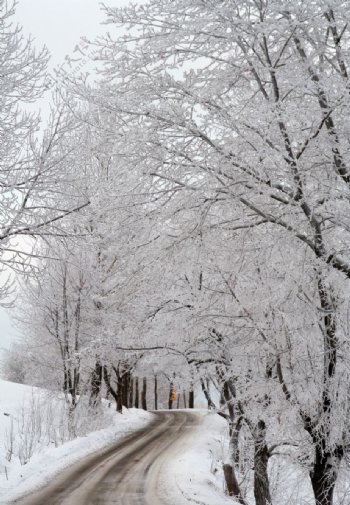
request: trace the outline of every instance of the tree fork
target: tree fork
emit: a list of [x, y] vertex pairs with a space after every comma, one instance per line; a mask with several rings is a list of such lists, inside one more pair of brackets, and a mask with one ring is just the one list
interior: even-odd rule
[[117, 392], [112, 386], [110, 380], [110, 376], [108, 373], [107, 367], [105, 365], [103, 368], [103, 376], [107, 391], [108, 394], [111, 394], [114, 399], [116, 403], [116, 409], [117, 411], [117, 407], [118, 397]]

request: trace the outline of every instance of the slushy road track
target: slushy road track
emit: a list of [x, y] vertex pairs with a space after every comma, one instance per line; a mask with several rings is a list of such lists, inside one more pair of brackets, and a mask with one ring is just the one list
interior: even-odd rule
[[155, 420], [146, 427], [117, 442], [106, 450], [87, 457], [83, 461], [72, 466], [60, 474], [46, 487], [12, 503], [18, 505], [147, 505], [163, 505], [164, 502], [159, 492], [159, 477], [162, 466], [167, 464], [167, 459], [172, 457], [172, 452], [176, 446], [184, 442], [194, 428], [200, 421], [200, 416], [194, 412], [178, 411], [163, 411], [156, 414]]

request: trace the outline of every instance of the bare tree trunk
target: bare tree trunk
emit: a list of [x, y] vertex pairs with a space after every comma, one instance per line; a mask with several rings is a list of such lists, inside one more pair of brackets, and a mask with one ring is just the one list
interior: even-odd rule
[[134, 380], [130, 373], [129, 393], [129, 406], [132, 407], [133, 407], [134, 401]]
[[233, 423], [232, 432], [230, 440], [230, 452], [233, 463], [234, 464], [239, 465], [240, 456], [239, 451], [239, 435], [242, 425], [242, 417], [239, 417], [237, 421]]
[[[333, 499], [334, 489], [338, 474], [338, 470], [342, 457], [342, 449], [340, 455], [336, 455], [327, 451], [323, 452], [318, 448], [316, 448], [315, 461], [313, 470], [310, 476], [313, 490], [316, 502], [316, 505], [333, 505]], [[337, 464], [334, 464], [335, 460], [337, 460]]]
[[189, 398], [189, 408], [194, 408], [194, 397], [193, 384], [190, 385]]
[[186, 391], [183, 391], [183, 399], [184, 407], [186, 410], [187, 406], [186, 408], [187, 403], [186, 402]]
[[340, 464], [344, 454], [344, 449], [342, 445], [336, 446], [332, 451], [326, 448], [330, 445], [331, 431], [331, 413], [333, 409], [333, 404], [334, 398], [331, 389], [331, 384], [336, 372], [338, 343], [336, 317], [336, 303], [333, 298], [331, 289], [326, 286], [321, 277], [318, 281], [318, 290], [320, 301], [324, 316], [323, 321], [324, 356], [323, 373], [322, 410], [322, 429], [320, 430], [318, 424], [309, 420], [304, 415], [304, 424], [305, 428], [310, 434], [313, 440], [315, 451], [314, 464], [310, 476], [315, 498], [316, 505], [332, 505], [334, 489], [338, 474]]
[[90, 397], [89, 402], [90, 406], [96, 406], [98, 402], [98, 398], [100, 394], [101, 390], [102, 382], [102, 376], [103, 368], [99, 361], [96, 361], [95, 366], [92, 372], [91, 378], [91, 382]]
[[[233, 401], [235, 397], [235, 388], [233, 380], [226, 380], [223, 385], [220, 402], [223, 401], [227, 405], [229, 413], [228, 419], [230, 438], [230, 462], [224, 470], [225, 479], [228, 492], [232, 492], [232, 494], [242, 505], [246, 505], [238, 483], [235, 472], [235, 465], [238, 454], [238, 436], [242, 421], [241, 415], [236, 421], [235, 416], [235, 411], [233, 405]], [[218, 368], [217, 373], [220, 380], [223, 380], [223, 376]]]
[[142, 409], [147, 410], [147, 379], [145, 376], [143, 379], [143, 385], [142, 389], [141, 396]]
[[157, 410], [158, 410], [158, 383], [157, 376], [155, 373], [154, 380], [154, 409]]
[[209, 389], [208, 384], [208, 382], [206, 385], [203, 379], [200, 380], [202, 390], [205, 397], [207, 401], [208, 407], [209, 410], [216, 407], [215, 406], [215, 405], [211, 398]]
[[231, 496], [232, 496], [237, 500], [243, 505], [247, 505], [246, 504], [242, 496], [234, 470], [233, 466], [229, 464], [224, 464], [223, 466], [225, 482], [226, 483], [227, 493]]
[[[83, 279], [80, 275], [80, 282], [78, 290], [78, 298], [74, 315], [75, 325], [74, 353], [75, 364], [73, 376], [73, 380], [75, 395], [79, 395], [80, 391], [80, 366], [79, 343], [80, 334], [81, 312], [81, 294], [83, 282]], [[101, 372], [101, 379], [102, 377], [102, 370]]]
[[135, 408], [139, 408], [139, 379], [137, 376], [135, 379], [135, 389], [134, 406]]
[[122, 413], [123, 399], [122, 394], [123, 384], [122, 377], [120, 373], [120, 371], [119, 364], [117, 369], [115, 366], [112, 367], [115, 373], [117, 382], [117, 391], [116, 408], [117, 412]]
[[103, 369], [103, 375], [106, 386], [107, 392], [107, 394], [111, 394], [114, 399], [116, 403], [116, 410], [118, 410], [117, 405], [118, 407], [118, 396], [117, 391], [115, 391], [111, 384], [110, 380], [110, 376], [109, 374], [106, 366], [104, 366]]
[[127, 409], [128, 407], [128, 396], [129, 376], [129, 372], [127, 372], [125, 371], [122, 376], [122, 403]]
[[266, 434], [266, 426], [264, 420], [259, 420], [253, 432], [254, 440], [254, 493], [256, 505], [271, 505], [271, 498], [269, 486], [269, 481], [267, 467], [268, 467], [269, 453], [265, 438]]
[[122, 413], [123, 402], [122, 389], [123, 388], [122, 377], [121, 377], [118, 372], [117, 379], [117, 412]]
[[233, 431], [233, 427], [235, 415], [233, 403], [233, 399], [229, 385], [229, 381], [225, 381], [223, 387], [222, 393], [226, 403], [229, 413], [229, 431], [230, 437], [232, 437]]

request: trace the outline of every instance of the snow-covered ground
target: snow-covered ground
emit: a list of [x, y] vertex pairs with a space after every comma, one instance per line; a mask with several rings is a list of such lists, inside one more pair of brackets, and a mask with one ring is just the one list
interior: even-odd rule
[[182, 444], [178, 444], [172, 454], [172, 458], [167, 460], [167, 465], [162, 468], [160, 483], [162, 492], [168, 504], [175, 503], [179, 505], [197, 504], [204, 505], [237, 505], [233, 499], [224, 494], [224, 485], [222, 465], [226, 457], [227, 437], [227, 424], [225, 420], [216, 414], [202, 410], [197, 413], [202, 416], [202, 424], [191, 433], [190, 444], [187, 437]]
[[[49, 482], [61, 471], [85, 456], [101, 449], [134, 430], [141, 428], [153, 418], [152, 414], [138, 409], [125, 410], [122, 415], [115, 413], [113, 408], [105, 407], [99, 422], [89, 419], [89, 429], [93, 429], [99, 424], [105, 424], [105, 428], [91, 432], [70, 441], [63, 441], [67, 434], [60, 424], [60, 418], [63, 399], [59, 399], [40, 389], [0, 380], [0, 505], [7, 504], [18, 497], [44, 485]], [[224, 495], [222, 475], [222, 464], [227, 426], [224, 420], [215, 414], [207, 414], [204, 409], [200, 414], [203, 420], [201, 427], [191, 434], [191, 444], [181, 445], [170, 463], [162, 467], [161, 482], [165, 494], [179, 504], [195, 500], [210, 505], [219, 502], [234, 505], [232, 500]], [[38, 430], [42, 433], [40, 438], [33, 433]], [[83, 423], [78, 430], [87, 430]]]
[[[189, 443], [187, 439], [173, 451], [171, 460], [167, 459], [167, 466], [162, 468], [161, 481], [163, 493], [166, 498], [166, 503], [181, 505], [195, 504], [200, 505], [230, 505], [238, 505], [240, 504], [224, 493], [223, 461], [227, 460], [228, 452], [228, 427], [226, 421], [214, 412], [200, 411], [203, 421], [199, 428], [194, 431]], [[270, 458], [269, 467], [271, 492], [273, 505], [314, 505], [315, 503], [308, 471], [295, 463], [287, 454]], [[350, 505], [350, 485], [349, 472], [342, 466], [335, 491], [334, 505]], [[250, 489], [245, 497], [248, 504], [253, 505], [255, 502], [253, 492], [252, 471], [244, 476], [236, 472], [239, 482], [245, 481], [241, 489]], [[250, 480], [248, 487], [246, 481]]]
[[[125, 410], [121, 416], [106, 404], [96, 420], [89, 417], [89, 427], [83, 419], [77, 428], [83, 435], [69, 441], [64, 441], [67, 434], [64, 427], [59, 424], [63, 399], [50, 397], [46, 391], [0, 380], [0, 505], [8, 504], [16, 498], [48, 483], [61, 471], [86, 456], [105, 447], [133, 431], [143, 427], [152, 420], [153, 415], [142, 410], [134, 409]], [[201, 424], [164, 456], [164, 465], [161, 454], [159, 465], [160, 491], [166, 502], [181, 505], [192, 503], [203, 505], [215, 505], [219, 502], [223, 505], [235, 505], [235, 501], [225, 495], [222, 464], [227, 457], [227, 445], [228, 441], [227, 424], [219, 415], [202, 409], [196, 412], [202, 419]], [[307, 472], [299, 467], [287, 457], [281, 455], [270, 459], [271, 488], [274, 505], [314, 505], [314, 500]], [[348, 505], [350, 501], [350, 487], [348, 473], [344, 468], [341, 473], [337, 487], [335, 501], [337, 505]], [[250, 493], [247, 501], [253, 505], [254, 499]]]
[[[133, 431], [143, 427], [152, 420], [153, 415], [142, 410], [134, 409], [125, 410], [122, 415], [116, 413], [113, 408], [105, 407], [99, 421], [93, 419], [89, 427], [97, 430], [82, 436], [59, 445], [66, 435], [63, 427], [51, 425], [53, 420], [48, 414], [53, 408], [60, 409], [60, 400], [50, 398], [45, 391], [35, 388], [0, 380], [0, 505], [7, 504], [15, 498], [46, 484], [59, 472], [85, 456], [105, 447]], [[24, 463], [26, 455], [28, 457], [33, 448], [34, 451], [28, 462]], [[107, 426], [102, 429], [97, 429], [98, 423]], [[41, 439], [32, 431], [41, 431]], [[11, 441], [13, 454], [10, 459]], [[51, 409], [46, 409], [49, 403]]]
[[[113, 408], [106, 407], [103, 413], [105, 428], [88, 433], [73, 440], [64, 442], [63, 438], [66, 434], [58, 432], [60, 428], [46, 425], [54, 420], [48, 418], [47, 405], [51, 403], [51, 408], [57, 409], [53, 416], [57, 423], [57, 416], [61, 400], [49, 398], [46, 391], [0, 380], [0, 505], [7, 504], [18, 497], [46, 484], [52, 480], [56, 474], [85, 456], [103, 448], [134, 430], [140, 428], [152, 419], [152, 414], [136, 409], [125, 410], [122, 415], [115, 413]], [[224, 457], [226, 432], [227, 428], [225, 421], [215, 414], [207, 414], [204, 409], [200, 414], [203, 420], [202, 425], [191, 434], [191, 442], [178, 446], [173, 459], [162, 467], [161, 484], [165, 494], [175, 503], [201, 502], [209, 505], [218, 503], [234, 505], [232, 500], [224, 495], [222, 475], [222, 461]], [[33, 443], [33, 454], [24, 465], [25, 448], [29, 452], [27, 445]], [[41, 439], [29, 433], [30, 429], [38, 429], [41, 421]], [[27, 427], [24, 419], [39, 416], [34, 427], [32, 422]], [[20, 455], [21, 444], [25, 446]], [[92, 421], [90, 428], [95, 428]], [[11, 459], [8, 452], [12, 451]], [[50, 441], [49, 436], [55, 439]]]

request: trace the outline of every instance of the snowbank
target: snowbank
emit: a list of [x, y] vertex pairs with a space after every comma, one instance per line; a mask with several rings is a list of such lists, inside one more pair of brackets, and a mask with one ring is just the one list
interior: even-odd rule
[[202, 424], [191, 432], [189, 437], [185, 439], [183, 443], [178, 444], [172, 454], [172, 458], [167, 461], [167, 465], [162, 467], [160, 475], [160, 490], [166, 503], [181, 505], [192, 503], [203, 505], [240, 505], [224, 493], [222, 463], [225, 458], [225, 452], [227, 440], [227, 422], [218, 415], [210, 412], [197, 410], [196, 412], [202, 417]]

